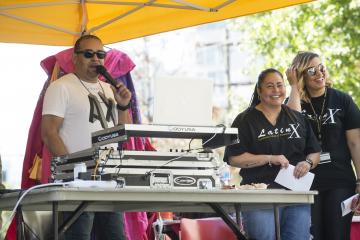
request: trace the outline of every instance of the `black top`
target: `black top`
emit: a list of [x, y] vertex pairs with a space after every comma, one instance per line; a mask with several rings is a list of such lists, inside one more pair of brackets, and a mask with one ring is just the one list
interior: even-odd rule
[[[315, 137], [308, 121], [298, 112], [294, 111], [283, 105], [275, 126], [270, 123], [261, 111], [254, 108], [249, 108], [237, 116], [232, 125], [238, 128], [240, 144], [228, 146], [225, 151], [224, 161], [228, 162], [230, 156], [235, 156], [240, 155], [246, 152], [253, 154], [283, 155], [289, 160], [290, 164], [295, 165], [299, 162], [305, 160], [307, 155], [311, 153], [320, 152], [320, 147]], [[280, 169], [280, 165], [274, 165], [270, 166], [267, 164], [262, 166], [251, 168], [243, 168], [239, 171], [242, 178], [241, 184], [262, 183], [270, 184], [269, 188], [276, 188], [281, 187], [274, 182], [276, 176]]]
[[[321, 146], [323, 152], [330, 152], [331, 162], [318, 165], [313, 171], [316, 174], [312, 188], [318, 190], [324, 190], [345, 187], [355, 187], [355, 175], [351, 165], [351, 156], [346, 139], [346, 131], [352, 129], [360, 128], [360, 111], [349, 95], [337, 90], [328, 87], [327, 91], [324, 110], [321, 119]], [[302, 112], [310, 122], [316, 136], [319, 137], [315, 115], [310, 104], [310, 103], [301, 102]], [[317, 115], [320, 115], [324, 99], [324, 95], [319, 97], [310, 99]]]

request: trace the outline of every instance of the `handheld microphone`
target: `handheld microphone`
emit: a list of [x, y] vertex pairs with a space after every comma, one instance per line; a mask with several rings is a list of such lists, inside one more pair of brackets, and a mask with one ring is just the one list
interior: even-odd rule
[[116, 88], [117, 83], [109, 73], [106, 68], [102, 65], [97, 65], [96, 68], [96, 72], [104, 77], [108, 83], [109, 83]]

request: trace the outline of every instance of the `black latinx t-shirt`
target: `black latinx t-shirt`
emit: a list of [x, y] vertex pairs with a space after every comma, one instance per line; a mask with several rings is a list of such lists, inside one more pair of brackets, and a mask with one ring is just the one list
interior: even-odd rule
[[[231, 126], [238, 128], [239, 138], [240, 142], [234, 145], [228, 146], [225, 151], [224, 161], [228, 162], [230, 156], [237, 156], [247, 152], [253, 154], [283, 155], [289, 160], [290, 164], [295, 165], [299, 162], [305, 160], [307, 155], [311, 153], [320, 152], [320, 147], [312, 131], [309, 122], [298, 112], [294, 111], [283, 105], [280, 113], [274, 126], [269, 122], [262, 112], [254, 108], [250, 108], [238, 115]], [[239, 171], [242, 178], [241, 184], [262, 183], [270, 184], [270, 188], [279, 187], [274, 181], [281, 166], [274, 165], [270, 166], [267, 164], [262, 166], [251, 168], [243, 168]]]
[[[320, 134], [322, 139], [319, 139], [323, 152], [329, 152], [331, 160], [330, 162], [318, 165], [313, 171], [315, 175], [314, 183], [312, 188], [318, 190], [324, 190], [345, 187], [355, 187], [355, 175], [351, 163], [351, 155], [347, 144], [346, 135], [346, 131], [353, 129], [360, 128], [360, 111], [350, 96], [340, 91], [328, 87], [326, 95], [325, 104], [324, 103], [324, 95], [316, 98], [312, 98], [311, 100], [314, 110], [312, 108], [310, 103], [302, 102], [302, 112], [310, 122], [315, 135], [319, 138]], [[321, 120], [321, 129], [319, 135], [316, 119], [317, 115]], [[324, 105], [323, 114], [319, 116]], [[315, 109], [316, 114], [313, 113]]]

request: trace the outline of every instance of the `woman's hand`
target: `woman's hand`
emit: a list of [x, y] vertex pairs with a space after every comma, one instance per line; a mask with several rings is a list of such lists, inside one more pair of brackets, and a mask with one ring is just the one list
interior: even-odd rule
[[297, 86], [298, 84], [297, 74], [297, 70], [294, 66], [290, 66], [286, 71], [287, 81], [288, 79], [288, 81], [291, 86]]
[[351, 209], [353, 212], [358, 214], [360, 211], [360, 199], [358, 195], [357, 197], [353, 198], [351, 204]]
[[289, 162], [287, 158], [283, 155], [271, 155], [271, 159], [270, 157], [269, 162], [270, 164], [279, 165], [282, 167], [280, 168], [287, 168], [289, 164]]
[[305, 161], [300, 161], [302, 162], [297, 163], [297, 165], [296, 165], [293, 173], [294, 177], [298, 179], [302, 177], [308, 173], [311, 167], [309, 163]]

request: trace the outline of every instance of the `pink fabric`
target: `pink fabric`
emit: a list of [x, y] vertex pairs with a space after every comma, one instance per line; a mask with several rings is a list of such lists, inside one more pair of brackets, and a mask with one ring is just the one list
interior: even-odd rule
[[360, 238], [360, 222], [352, 222], [351, 227], [351, 232], [350, 239], [353, 240], [359, 240]]
[[[128, 55], [122, 52], [115, 49], [110, 49], [107, 53], [104, 64], [108, 71], [111, 75], [116, 77], [124, 75], [132, 70], [135, 66], [135, 65]], [[69, 73], [74, 71], [74, 66], [72, 61], [73, 51], [73, 47], [60, 52], [55, 55], [50, 56], [43, 60], [40, 64], [41, 66], [48, 75], [51, 75], [53, 69], [56, 62], [57, 61], [62, 69], [65, 73]]]
[[[44, 86], [36, 106], [29, 131], [28, 138], [24, 160], [23, 167], [21, 187], [26, 189], [40, 183], [29, 178], [29, 170], [32, 166], [35, 155], [38, 154], [42, 159], [42, 172], [41, 183], [45, 183], [49, 182], [51, 157], [48, 150], [41, 140], [41, 130], [40, 132], [41, 123], [43, 100], [44, 94], [50, 81], [47, 81]], [[145, 212], [132, 212], [130, 213], [125, 213], [125, 230], [128, 240], [148, 240], [146, 233], [148, 225], [147, 216]], [[105, 66], [111, 75], [117, 77], [124, 75], [131, 71], [136, 66], [126, 54], [112, 48], [108, 53], [104, 63]], [[74, 67], [72, 61], [73, 48], [71, 48], [49, 57], [41, 61], [41, 66], [50, 77], [57, 60], [62, 70], [65, 73], [73, 72]], [[146, 151], [153, 151], [155, 150], [147, 138], [131, 138], [124, 144], [126, 149]], [[14, 219], [8, 230], [6, 238], [8, 240], [16, 240], [16, 223]]]
[[180, 223], [181, 237], [182, 240], [216, 240], [221, 239], [232, 240], [236, 240], [237, 238], [233, 231], [230, 228], [221, 218], [214, 218], [192, 219], [182, 218]]
[[132, 61], [128, 56], [128, 55], [119, 51], [115, 49], [112, 49], [107, 52], [107, 55], [104, 64], [106, 67], [109, 73], [113, 76], [122, 76], [134, 69], [135, 65]]
[[43, 143], [41, 139], [41, 130], [40, 132], [41, 124], [41, 118], [43, 98], [43, 94], [41, 94], [37, 103], [34, 113], [31, 125], [29, 131], [27, 144], [24, 158], [23, 167], [21, 187], [25, 189], [29, 188], [37, 184], [36, 181], [29, 178], [29, 170], [32, 166], [34, 157], [37, 153], [42, 158], [42, 153]]

